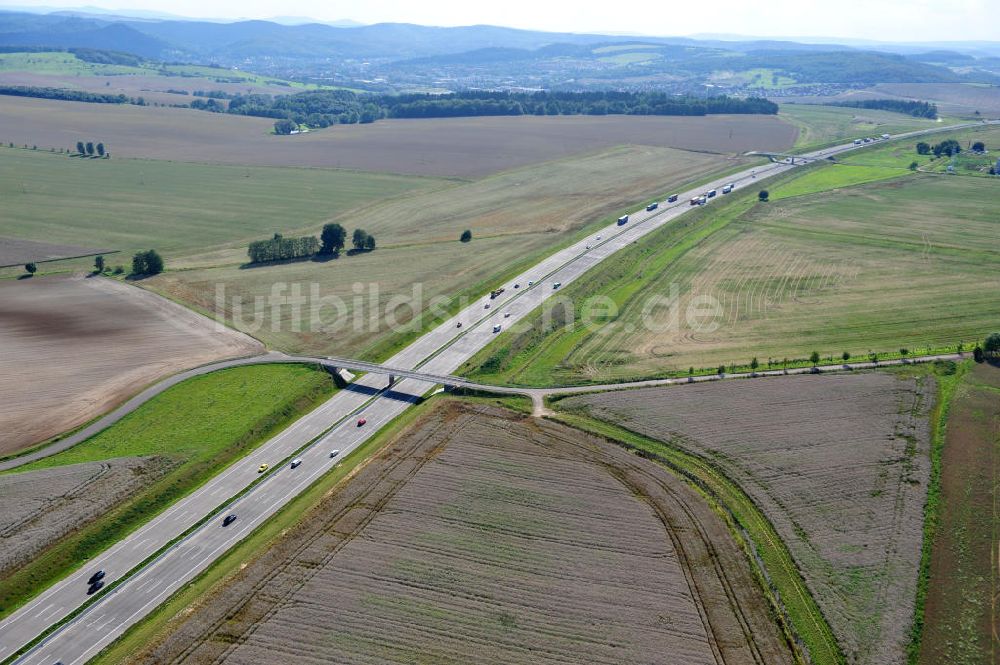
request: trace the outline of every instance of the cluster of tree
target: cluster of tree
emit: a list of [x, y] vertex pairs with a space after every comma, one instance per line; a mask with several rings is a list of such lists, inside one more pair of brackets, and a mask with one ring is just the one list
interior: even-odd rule
[[959, 154], [962, 150], [960, 143], [953, 139], [947, 139], [933, 146], [925, 142], [918, 142], [916, 145], [916, 152], [921, 155], [927, 155], [932, 154], [936, 157], [941, 157], [942, 155], [953, 156]]
[[206, 99], [195, 99], [190, 102], [189, 106], [193, 109], [222, 113], [226, 112], [226, 105], [220, 102], [215, 98], [210, 98]]
[[103, 157], [110, 156], [110, 152], [106, 152], [105, 145], [101, 142], [95, 143], [88, 141], [89, 142], [78, 141], [76, 145], [76, 153], [93, 157], [96, 155], [98, 157]]
[[195, 90], [192, 94], [198, 97], [202, 97], [214, 99], [231, 99], [238, 95], [219, 90], [211, 90], [207, 91], [203, 90]]
[[698, 116], [710, 114], [777, 114], [778, 106], [767, 99], [752, 97], [743, 99], [723, 96], [710, 97], [678, 96], [656, 92], [595, 91], [591, 92], [510, 92], [468, 91], [442, 95], [418, 94], [396, 95], [365, 95], [343, 90], [330, 91], [311, 91], [276, 97], [264, 94], [235, 95], [226, 107], [211, 100], [194, 100], [190, 107], [204, 110], [287, 120], [312, 127], [325, 127], [335, 124], [371, 123], [381, 118], [412, 118], [535, 115], [675, 115]]
[[31, 86], [0, 86], [0, 95], [62, 100], [93, 103], [116, 104], [123, 104], [130, 103], [138, 105], [146, 105], [142, 97], [130, 98], [122, 94], [106, 94], [58, 88]]
[[259, 263], [306, 258], [317, 254], [321, 246], [315, 236], [309, 236], [290, 238], [286, 238], [277, 233], [271, 239], [251, 242], [248, 249], [248, 255], [251, 263]]
[[[345, 247], [347, 240], [347, 231], [341, 224], [331, 223], [323, 226], [319, 241], [313, 236], [294, 238], [285, 238], [280, 234], [275, 233], [272, 239], [251, 242], [248, 249], [250, 263], [263, 263], [282, 260], [303, 259], [318, 255], [337, 256]], [[370, 251], [376, 248], [376, 238], [362, 229], [355, 229], [351, 239], [354, 249], [358, 251]]]
[[869, 109], [878, 109], [901, 113], [921, 118], [938, 119], [938, 110], [935, 104], [927, 102], [890, 99], [867, 99], [869, 100], [832, 102], [831, 105], [843, 107]]
[[289, 135], [293, 132], [298, 130], [299, 126], [294, 120], [287, 119], [276, 120], [274, 124], [274, 133], [280, 135]]
[[164, 263], [162, 258], [155, 250], [151, 249], [147, 251], [140, 251], [133, 255], [131, 275], [140, 276], [155, 275], [161, 273], [164, 267]]
[[144, 64], [144, 59], [134, 54], [117, 51], [90, 48], [76, 47], [66, 49], [68, 52], [73, 54], [79, 59], [87, 62], [99, 64], [108, 64], [137, 67]]

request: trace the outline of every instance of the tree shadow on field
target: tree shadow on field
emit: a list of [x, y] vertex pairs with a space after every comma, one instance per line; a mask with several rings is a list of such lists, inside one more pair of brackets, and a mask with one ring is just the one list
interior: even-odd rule
[[34, 275], [29, 273], [25, 273], [27, 274], [18, 275], [17, 280], [23, 280], [30, 279], [34, 277]]

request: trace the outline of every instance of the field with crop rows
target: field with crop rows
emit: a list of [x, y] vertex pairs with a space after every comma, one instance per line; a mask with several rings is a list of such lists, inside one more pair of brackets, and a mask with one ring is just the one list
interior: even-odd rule
[[181, 617], [173, 633], [131, 656], [130, 662], [245, 663], [323, 660], [357, 663], [559, 663], [790, 663], [790, 654], [773, 623], [743, 559], [718, 516], [688, 486], [654, 464], [585, 434], [490, 407], [465, 407], [446, 403], [394, 442], [351, 481], [341, 486], [278, 544]]
[[1000, 638], [997, 633], [998, 615], [997, 599], [1000, 592], [1000, 517], [997, 512], [1000, 471], [1000, 368], [990, 364], [974, 364], [969, 372], [962, 377], [948, 411], [942, 456], [940, 513], [932, 548], [929, 583], [919, 661], [922, 665], [996, 663], [1000, 654]]
[[878, 110], [848, 108], [805, 103], [782, 103], [780, 107], [780, 116], [800, 129], [795, 145], [797, 149], [805, 150], [848, 140], [885, 133], [894, 134], [936, 127], [936, 121], [911, 117], [903, 114]]
[[0, 574], [9, 574], [65, 535], [90, 523], [133, 494], [137, 493], [170, 470], [175, 463], [165, 457], [113, 458], [104, 462], [92, 462], [38, 470], [21, 474], [0, 475]]
[[771, 521], [794, 557], [812, 593], [829, 622], [849, 662], [879, 664], [904, 663], [913, 613], [922, 536], [924, 502], [930, 465], [928, 414], [933, 393], [931, 379], [902, 379], [890, 374], [869, 373], [860, 375], [805, 376], [624, 391], [567, 398], [559, 402], [560, 408], [580, 411], [703, 457], [740, 485]]

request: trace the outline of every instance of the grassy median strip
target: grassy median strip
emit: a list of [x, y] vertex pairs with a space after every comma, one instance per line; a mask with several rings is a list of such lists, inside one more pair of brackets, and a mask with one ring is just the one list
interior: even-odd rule
[[[560, 422], [614, 441], [649, 457], [671, 469], [719, 502], [751, 540], [756, 555], [751, 565], [761, 565], [774, 595], [781, 600], [779, 611], [787, 617], [793, 637], [807, 648], [810, 661], [816, 665], [833, 665], [844, 662], [844, 657], [824, 616], [801, 576], [789, 551], [769, 521], [748, 496], [731, 480], [707, 461], [666, 444], [643, 436], [626, 429], [579, 414], [561, 411], [554, 418]], [[744, 534], [736, 533], [739, 540]]]
[[0, 616], [6, 616], [34, 596], [140, 526], [328, 398], [336, 390], [328, 373], [303, 365], [262, 365], [227, 369], [193, 378], [172, 387], [111, 427], [73, 448], [7, 473], [26, 473], [35, 469], [128, 456], [160, 455], [170, 458], [175, 465], [165, 476], [99, 519], [66, 536], [34, 558], [32, 562], [0, 580]]
[[129, 662], [135, 652], [146, 647], [173, 629], [173, 619], [188, 607], [201, 601], [225, 584], [247, 562], [261, 555], [273, 543], [319, 504], [326, 494], [367, 462], [383, 447], [430, 408], [431, 400], [409, 409], [352, 452], [274, 515], [268, 519], [190, 582], [174, 594], [141, 621], [135, 624], [91, 661], [95, 665], [106, 665]]

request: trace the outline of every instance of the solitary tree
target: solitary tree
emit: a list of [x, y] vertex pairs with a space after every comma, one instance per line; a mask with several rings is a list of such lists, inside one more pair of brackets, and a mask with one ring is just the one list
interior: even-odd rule
[[820, 359], [820, 355], [817, 351], [813, 351], [810, 356], [810, 361], [814, 366], [817, 365]]
[[906, 348], [900, 348], [899, 351], [900, 355], [905, 357], [909, 354], [909, 350]]
[[30, 274], [35, 274], [37, 270], [37, 266], [34, 262], [30, 262], [24, 265], [26, 271]]
[[767, 202], [769, 199], [769, 194], [768, 190], [762, 190], [758, 193], [758, 197], [759, 201], [763, 202]]
[[374, 250], [376, 246], [376, 242], [375, 237], [371, 235], [367, 235], [365, 239], [365, 249], [369, 251]]
[[977, 152], [985, 152], [986, 148], [984, 142], [978, 141], [972, 144], [972, 151]]
[[105, 153], [105, 148], [103, 143], [99, 142], [96, 146], [97, 153], [100, 157], [104, 157]]
[[986, 337], [983, 347], [984, 353], [989, 357], [994, 358], [1000, 356], [1000, 332], [994, 332]]
[[89, 156], [93, 156], [95, 152], [95, 148], [93, 142], [87, 142], [86, 145], [86, 152]]
[[931, 151], [931, 147], [928, 143], [924, 142], [918, 142], [916, 145], [916, 150], [917, 154], [922, 155], [928, 155]]
[[471, 230], [467, 229], [462, 232], [460, 237], [460, 241], [464, 243], [470, 242], [472, 238], [472, 234]]
[[725, 365], [719, 365], [717, 369], [717, 374], [721, 376], [725, 374]]
[[321, 234], [321, 253], [326, 254], [338, 254], [344, 247], [346, 240], [346, 230], [340, 224], [332, 223], [324, 225]]
[[851, 356], [849, 352], [845, 350], [842, 354], [842, 359], [845, 363], [850, 360]]
[[909, 170], [913, 171], [917, 170], [919, 166], [918, 162], [914, 161], [912, 161], [909, 166]]
[[876, 352], [870, 351], [869, 350], [869, 354], [868, 354], [870, 362], [874, 364], [877, 363], [878, 359], [878, 355]]
[[81, 154], [81, 155], [85, 153], [85, 147], [83, 142], [82, 141], [78, 141], [76, 145], [76, 149], [77, 153]]
[[105, 260], [102, 254], [95, 257], [94, 264], [95, 272], [99, 273], [103, 273], [105, 269]]
[[366, 240], [368, 236], [367, 232], [360, 228], [354, 230], [352, 237], [352, 244], [356, 250], [363, 250], [366, 245]]
[[756, 356], [752, 358], [750, 365], [751, 370], [754, 372], [758, 369], [759, 365], [759, 362], [757, 357]]
[[133, 257], [132, 266], [132, 274], [137, 275], [155, 275], [161, 273], [164, 266], [162, 257], [156, 251], [151, 249], [151, 250], [136, 253]]
[[973, 353], [973, 357], [976, 363], [981, 363], [984, 361], [984, 353], [982, 348], [978, 343], [974, 348]]

